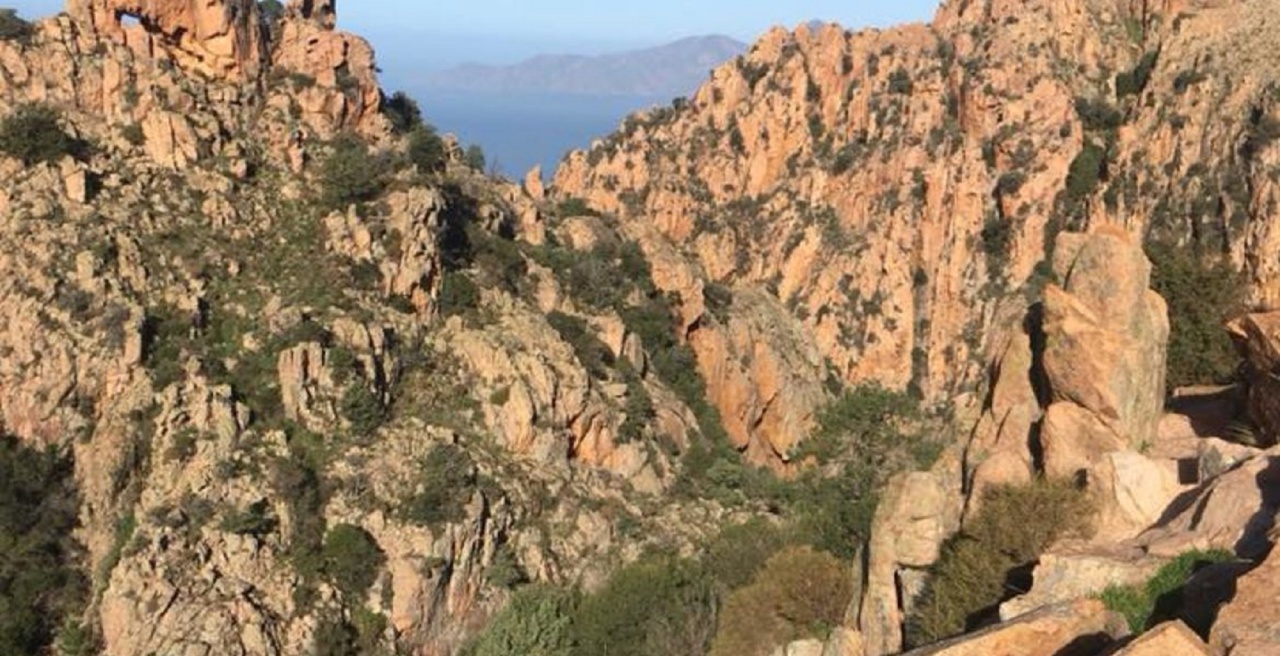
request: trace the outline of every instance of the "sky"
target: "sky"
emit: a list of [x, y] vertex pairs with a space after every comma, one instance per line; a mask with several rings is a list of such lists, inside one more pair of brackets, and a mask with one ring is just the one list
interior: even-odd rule
[[[498, 64], [513, 63], [537, 54], [593, 54], [659, 45], [688, 35], [724, 34], [749, 43], [773, 25], [794, 26], [811, 19], [839, 22], [847, 27], [883, 26], [930, 19], [939, 0], [768, 0], [648, 0], [626, 3], [593, 0], [345, 0], [338, 3], [340, 28], [362, 34], [374, 44], [384, 69], [392, 78], [410, 74], [408, 69], [427, 70], [451, 67], [464, 62]], [[30, 18], [60, 11], [64, 0], [0, 0]]]

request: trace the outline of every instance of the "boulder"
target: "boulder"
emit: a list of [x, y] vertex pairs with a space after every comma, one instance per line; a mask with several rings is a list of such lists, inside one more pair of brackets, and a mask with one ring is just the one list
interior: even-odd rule
[[1153, 555], [1160, 557], [1173, 557], [1192, 549], [1222, 549], [1231, 551], [1244, 558], [1258, 558], [1272, 547], [1266, 533], [1273, 527], [1275, 513], [1280, 509], [1280, 454], [1274, 449], [1265, 455], [1248, 461], [1237, 468], [1201, 486], [1170, 505], [1160, 523], [1140, 536], [1137, 543]]
[[1138, 448], [1156, 441], [1165, 398], [1164, 367], [1169, 330], [1166, 307], [1159, 295], [1149, 290], [1151, 266], [1137, 241], [1111, 228], [1087, 234], [1063, 233], [1057, 237], [1053, 268], [1063, 283], [1061, 287], [1052, 284], [1045, 290], [1043, 330], [1045, 338], [1044, 367], [1053, 400], [1043, 430], [1046, 472], [1059, 477], [1075, 474], [1083, 464], [1116, 447]]
[[1140, 554], [1115, 551], [1108, 553], [1089, 550], [1080, 551], [1066, 550], [1042, 555], [1033, 572], [1034, 585], [1028, 593], [1008, 601], [1000, 606], [1000, 618], [1008, 621], [1047, 606], [1092, 596], [1104, 590], [1110, 585], [1130, 585], [1143, 583], [1157, 570], [1161, 563], [1158, 559], [1143, 558]]
[[1107, 610], [1101, 600], [1085, 599], [1074, 602], [1046, 607], [1012, 621], [935, 645], [907, 652], [906, 656], [1094, 656], [1113, 644], [1125, 631], [1123, 618]]
[[1114, 656], [1210, 656], [1209, 648], [1200, 638], [1185, 625], [1177, 620], [1160, 625], [1150, 630], [1119, 652]]
[[937, 562], [943, 542], [958, 529], [962, 495], [948, 483], [960, 480], [944, 466], [929, 472], [907, 473], [894, 478], [886, 486], [874, 519], [869, 546], [866, 586], [860, 611], [859, 627], [865, 639], [867, 653], [873, 655], [896, 653], [902, 649], [904, 612], [912, 604], [902, 583], [906, 568], [923, 569]]
[[1277, 592], [1280, 588], [1280, 550], [1271, 554], [1262, 565], [1238, 581], [1235, 596], [1220, 612], [1211, 634], [1209, 642], [1216, 656], [1272, 656], [1280, 652], [1280, 623], [1277, 619]]

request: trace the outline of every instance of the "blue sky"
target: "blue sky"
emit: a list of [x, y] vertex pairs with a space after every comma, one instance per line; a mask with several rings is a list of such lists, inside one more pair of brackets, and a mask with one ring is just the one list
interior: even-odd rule
[[[600, 0], [425, 0], [346, 0], [338, 4], [341, 27], [362, 34], [373, 42], [389, 77], [411, 76], [413, 71], [447, 67], [466, 61], [508, 64], [539, 53], [596, 53], [655, 45], [686, 36], [718, 33], [749, 41], [776, 23], [791, 27], [810, 19], [832, 20], [850, 27], [879, 26], [930, 19], [939, 0], [899, 0], [892, 2], [845, 0], [656, 0], [623, 3]], [[9, 0], [8, 4], [27, 17], [50, 14], [63, 8], [63, 0]]]

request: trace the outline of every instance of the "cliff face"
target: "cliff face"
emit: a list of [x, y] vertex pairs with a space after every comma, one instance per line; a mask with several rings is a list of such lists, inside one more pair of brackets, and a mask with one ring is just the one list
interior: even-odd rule
[[875, 381], [964, 407], [985, 372], [985, 350], [1002, 303], [1039, 289], [1051, 269], [1050, 247], [1059, 230], [1106, 224], [1159, 241], [1225, 253], [1249, 275], [1253, 302], [1272, 303], [1279, 283], [1269, 254], [1275, 229], [1276, 75], [1261, 55], [1276, 38], [1267, 3], [1015, 2], [946, 2], [932, 24], [850, 33], [834, 26], [770, 32], [744, 57], [719, 69], [695, 96], [675, 107], [629, 118], [619, 133], [567, 158], [555, 175], [553, 192], [617, 214], [621, 228], [652, 249], [675, 248], [697, 273], [669, 281], [686, 301], [689, 337], [723, 414], [745, 419], [729, 430], [761, 462], [785, 460], [796, 426], [771, 415], [778, 407], [804, 418], [808, 392], [785, 387], [781, 403], [765, 404], [772, 382], [749, 371], [735, 378], [716, 374], [734, 366], [718, 329], [695, 323], [701, 290], [707, 283], [764, 291], [837, 376], [846, 382]]

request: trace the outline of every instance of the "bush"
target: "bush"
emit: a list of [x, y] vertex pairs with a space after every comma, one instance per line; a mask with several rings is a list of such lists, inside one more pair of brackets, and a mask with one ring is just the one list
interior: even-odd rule
[[231, 510], [224, 518], [221, 525], [221, 530], [238, 535], [260, 537], [271, 534], [278, 526], [278, 522], [271, 510], [269, 503], [265, 501], [258, 501], [242, 511], [238, 510]]
[[477, 638], [462, 651], [463, 656], [573, 656], [572, 618], [578, 601], [577, 594], [564, 589], [539, 585], [521, 589]]
[[460, 272], [446, 272], [441, 282], [441, 287], [437, 302], [437, 306], [441, 315], [445, 317], [456, 316], [462, 316], [475, 311], [479, 307], [480, 299], [480, 290], [468, 276]]
[[80, 557], [72, 532], [76, 528], [79, 509], [73, 485], [73, 463], [49, 451], [41, 452], [24, 447], [16, 438], [0, 435], [0, 654], [46, 654], [64, 617], [69, 617], [79, 609], [85, 598], [86, 583], [75, 566]]
[[320, 198], [324, 207], [330, 210], [345, 210], [349, 205], [373, 201], [382, 191], [385, 184], [384, 178], [385, 162], [371, 154], [366, 143], [354, 135], [343, 135], [334, 140], [331, 153], [322, 165], [319, 172], [321, 189]]
[[581, 656], [608, 654], [615, 656], [666, 656], [670, 654], [704, 654], [713, 632], [716, 602], [710, 580], [696, 563], [664, 556], [650, 556], [619, 570], [601, 589], [583, 599], [574, 617], [575, 653]]
[[1105, 167], [1107, 155], [1104, 148], [1091, 141], [1085, 143], [1082, 149], [1070, 166], [1066, 180], [1066, 199], [1069, 204], [1077, 204], [1083, 201], [1092, 194], [1101, 178]]
[[341, 415], [351, 424], [351, 428], [356, 436], [365, 437], [371, 436], [375, 432], [386, 422], [390, 415], [388, 408], [376, 394], [370, 390], [367, 383], [362, 380], [355, 380], [345, 391], [340, 401], [339, 408]]
[[442, 444], [436, 446], [429, 452], [420, 472], [419, 488], [403, 506], [402, 511], [407, 521], [435, 528], [441, 524], [459, 521], [465, 517], [465, 504], [469, 501], [478, 481], [474, 462], [468, 454], [456, 445]]
[[904, 68], [899, 68], [890, 73], [888, 90], [893, 94], [906, 95], [912, 94], [913, 84], [910, 74]]
[[486, 157], [482, 148], [479, 145], [473, 144], [466, 149], [464, 156], [464, 161], [469, 168], [482, 173], [486, 167]]
[[753, 583], [732, 593], [727, 599], [711, 651], [711, 656], [768, 656], [777, 647], [793, 640], [812, 637], [823, 638], [831, 628], [840, 624], [853, 592], [851, 569], [832, 556], [804, 547], [790, 547], [771, 557]]
[[1224, 258], [1203, 258], [1192, 249], [1153, 243], [1147, 248], [1153, 264], [1151, 287], [1167, 301], [1170, 326], [1166, 382], [1169, 390], [1188, 385], [1230, 382], [1236, 371], [1239, 359], [1223, 326], [1224, 322], [1245, 311], [1245, 281]]
[[34, 34], [33, 25], [19, 17], [14, 9], [6, 8], [0, 8], [0, 40], [8, 40], [24, 42]]
[[418, 103], [403, 91], [396, 91], [392, 96], [383, 98], [382, 112], [387, 117], [395, 131], [400, 134], [408, 134], [415, 130], [424, 126], [422, 114]]
[[348, 603], [355, 603], [362, 599], [376, 580], [379, 572], [385, 564], [386, 558], [376, 541], [366, 530], [350, 524], [339, 524], [328, 533], [323, 544], [324, 571], [337, 588], [342, 592]]
[[1123, 123], [1124, 117], [1122, 113], [1103, 99], [1092, 99], [1080, 97], [1075, 101], [1075, 108], [1079, 117], [1087, 130], [1099, 131], [1104, 132], [1115, 130]]
[[572, 197], [562, 200], [557, 207], [557, 213], [560, 218], [568, 218], [584, 216], [600, 216], [600, 212], [590, 207], [583, 199]]
[[81, 156], [83, 146], [62, 129], [58, 112], [51, 107], [39, 104], [29, 104], [19, 108], [12, 114], [0, 122], [0, 151], [21, 161], [28, 166], [43, 162], [50, 162], [66, 156]]
[[946, 543], [924, 591], [907, 623], [907, 640], [913, 647], [931, 643], [977, 628], [995, 615], [994, 608], [1008, 597], [1010, 573], [1034, 562], [1044, 550], [1059, 537], [1087, 530], [1092, 512], [1083, 494], [1066, 483], [1040, 481], [1027, 486], [993, 488], [985, 493], [980, 509], [959, 534]]
[[447, 161], [447, 150], [443, 140], [432, 126], [423, 124], [415, 128], [409, 133], [408, 156], [411, 163], [418, 167], [421, 172], [428, 173], [443, 170]]
[[1138, 634], [1163, 622], [1177, 619], [1183, 603], [1183, 590], [1187, 582], [1196, 571], [1210, 564], [1228, 562], [1234, 559], [1234, 554], [1221, 550], [1208, 551], [1192, 551], [1183, 554], [1161, 567], [1154, 576], [1141, 586], [1109, 586], [1099, 597], [1109, 609], [1124, 615], [1133, 633]]
[[593, 377], [602, 380], [607, 379], [609, 370], [614, 364], [615, 360], [611, 349], [598, 338], [584, 319], [567, 315], [558, 311], [553, 311], [547, 317], [548, 322], [573, 349], [578, 360]]
[[1116, 94], [1118, 98], [1140, 94], [1146, 87], [1150, 79], [1151, 74], [1158, 60], [1159, 51], [1145, 53], [1132, 71], [1119, 73], [1116, 77]]

